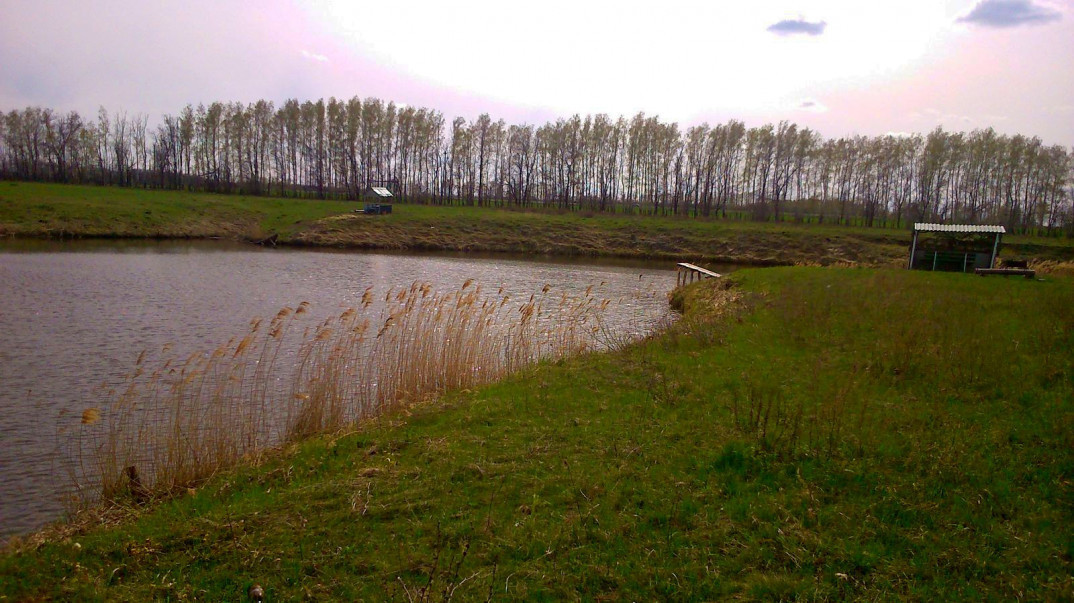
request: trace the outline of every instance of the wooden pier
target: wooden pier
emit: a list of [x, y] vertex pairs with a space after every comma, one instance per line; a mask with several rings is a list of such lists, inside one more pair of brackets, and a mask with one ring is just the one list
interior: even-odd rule
[[696, 280], [700, 280], [704, 278], [720, 278], [722, 275], [689, 263], [678, 263], [676, 268], [677, 272], [677, 286], [684, 286]]

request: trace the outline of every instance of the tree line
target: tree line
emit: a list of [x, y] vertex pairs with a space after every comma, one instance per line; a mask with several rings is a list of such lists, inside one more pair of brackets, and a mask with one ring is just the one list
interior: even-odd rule
[[759, 220], [821, 221], [895, 227], [920, 220], [1002, 224], [1016, 232], [1074, 233], [1074, 149], [1046, 145], [1037, 137], [999, 135], [992, 128], [963, 133], [936, 129], [926, 135], [824, 138], [816, 131], [786, 121], [749, 128], [740, 121], [686, 128], [640, 113], [628, 119], [601, 114], [563, 118], [541, 125], [507, 124], [484, 113], [471, 122], [459, 117], [448, 123], [439, 111], [356, 97], [348, 100], [222, 103], [186, 107], [150, 128], [148, 116], [100, 110], [94, 118], [36, 107], [0, 113], [0, 178], [300, 197], [357, 199], [372, 185], [386, 186], [404, 201], [526, 207], [543, 206], [598, 212], [631, 212], [657, 215], [720, 216]]

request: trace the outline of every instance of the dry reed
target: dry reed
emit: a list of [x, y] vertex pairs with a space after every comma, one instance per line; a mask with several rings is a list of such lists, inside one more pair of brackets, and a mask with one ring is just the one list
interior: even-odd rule
[[1033, 261], [1029, 263], [1029, 267], [1041, 273], [1053, 275], [1074, 276], [1074, 261], [1042, 260], [1044, 261]]
[[361, 305], [297, 332], [296, 321], [307, 322], [308, 303], [282, 310], [266, 325], [255, 319], [245, 337], [233, 339], [210, 354], [196, 353], [182, 361], [168, 356], [167, 346], [160, 355], [142, 355], [121, 388], [97, 392], [104, 403], [85, 411], [69, 451], [76, 497], [80, 501], [138, 499], [193, 487], [218, 471], [278, 444], [344, 428], [356, 421], [401, 405], [426, 399], [447, 390], [485, 384], [542, 359], [562, 358], [599, 347], [610, 331], [602, 320], [612, 303], [597, 296], [601, 288], [589, 287], [581, 297], [555, 293], [549, 285], [520, 304], [502, 292], [487, 296], [480, 286], [468, 281], [459, 289], [442, 293], [420, 283], [388, 292], [378, 310], [370, 288], [364, 292]]

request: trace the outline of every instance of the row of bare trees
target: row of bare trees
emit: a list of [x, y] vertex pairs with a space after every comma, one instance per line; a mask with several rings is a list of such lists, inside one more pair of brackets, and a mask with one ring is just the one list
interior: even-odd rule
[[926, 135], [824, 138], [815, 131], [787, 122], [748, 128], [740, 121], [686, 128], [641, 113], [633, 117], [575, 116], [540, 125], [510, 125], [483, 114], [471, 122], [459, 117], [448, 124], [439, 111], [356, 97], [348, 100], [224, 103], [186, 107], [150, 129], [147, 116], [99, 111], [95, 120], [35, 107], [0, 114], [0, 178], [328, 198], [357, 198], [368, 186], [386, 185], [403, 199], [424, 202], [528, 206], [541, 205], [583, 210], [698, 216], [729, 215], [758, 220], [797, 220], [896, 226], [915, 220], [992, 222], [1018, 231], [1074, 232], [1074, 149], [1045, 145], [1036, 137], [998, 135], [992, 128], [959, 134], [937, 129]]

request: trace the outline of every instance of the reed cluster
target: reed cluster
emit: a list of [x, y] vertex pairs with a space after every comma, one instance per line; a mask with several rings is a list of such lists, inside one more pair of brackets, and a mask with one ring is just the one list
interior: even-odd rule
[[1029, 267], [1041, 273], [1053, 275], [1074, 276], [1074, 261], [1050, 260], [1037, 260], [1029, 262]]
[[335, 431], [394, 407], [425, 400], [447, 390], [485, 384], [542, 359], [557, 359], [598, 348], [614, 334], [603, 321], [612, 301], [598, 297], [601, 288], [590, 287], [581, 295], [556, 294], [549, 285], [518, 303], [502, 290], [489, 294], [469, 280], [456, 290], [437, 292], [429, 284], [415, 283], [407, 288], [389, 290], [382, 300], [375, 299], [372, 286], [364, 292], [360, 306], [310, 325], [308, 302], [280, 310], [270, 321], [252, 320], [249, 332], [208, 353], [196, 353], [181, 361], [171, 357], [167, 346], [158, 354], [142, 354], [121, 387], [97, 391], [101, 404], [83, 411], [78, 437], [68, 440], [69, 465], [77, 501], [140, 499], [195, 486], [214, 473], [275, 445]]

